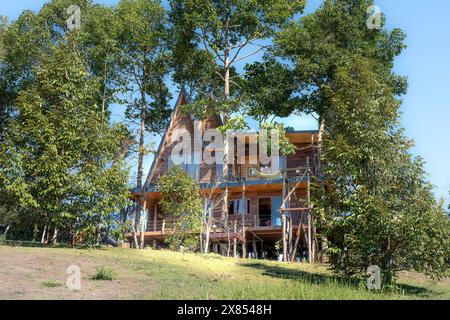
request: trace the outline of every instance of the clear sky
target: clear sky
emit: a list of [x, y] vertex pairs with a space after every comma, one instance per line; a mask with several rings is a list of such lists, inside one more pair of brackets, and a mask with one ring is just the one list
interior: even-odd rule
[[[437, 197], [445, 197], [449, 203], [450, 177], [450, 51], [450, 30], [448, 14], [450, 10], [450, 0], [377, 0], [376, 3], [387, 17], [388, 28], [398, 27], [403, 29], [408, 36], [406, 43], [408, 47], [396, 62], [396, 72], [409, 77], [409, 93], [404, 97], [402, 123], [406, 130], [408, 136], [416, 141], [416, 145], [413, 150], [413, 154], [422, 156], [426, 162], [426, 169], [430, 176], [430, 180], [436, 187], [435, 192]], [[16, 18], [24, 9], [38, 10], [46, 0], [0, 0], [0, 14], [8, 16], [11, 20]], [[282, 122], [299, 129], [308, 129], [315, 128], [315, 124], [311, 119], [292, 117]], [[311, 12], [321, 4], [322, 0], [308, 0], [307, 12]], [[98, 0], [95, 2], [112, 5], [116, 4], [118, 0]], [[146, 160], [146, 169], [148, 170], [151, 159]], [[114, 112], [120, 113], [120, 109]]]

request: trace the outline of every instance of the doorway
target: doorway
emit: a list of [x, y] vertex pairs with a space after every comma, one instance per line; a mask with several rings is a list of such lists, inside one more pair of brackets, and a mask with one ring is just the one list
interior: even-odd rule
[[271, 205], [271, 198], [259, 198], [258, 204], [259, 220], [259, 226], [264, 227], [271, 226], [272, 222], [272, 217], [271, 212], [272, 214]]
[[258, 204], [259, 220], [259, 226], [264, 227], [281, 227], [281, 219], [280, 215], [279, 210], [282, 204], [282, 197], [269, 197], [267, 198], [259, 198]]

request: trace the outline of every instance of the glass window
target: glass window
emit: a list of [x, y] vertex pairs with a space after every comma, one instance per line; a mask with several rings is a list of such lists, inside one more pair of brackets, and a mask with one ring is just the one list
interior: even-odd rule
[[223, 177], [223, 164], [216, 164], [216, 176], [219, 178]]
[[279, 210], [281, 208], [282, 202], [282, 198], [280, 197], [273, 197], [271, 201], [272, 217], [272, 226], [276, 226], [277, 227], [281, 226], [281, 218]]
[[248, 207], [244, 208], [244, 201], [241, 199], [235, 199], [237, 200], [233, 200], [229, 201], [228, 209], [228, 213], [229, 215], [240, 214], [238, 215], [245, 214], [250, 214], [250, 205], [251, 203], [249, 199], [245, 200], [247, 201], [247, 206]]
[[189, 176], [196, 180], [198, 180], [199, 176], [199, 168], [200, 168], [198, 164], [187, 164], [186, 166], [185, 164], [185, 169], [184, 169]]

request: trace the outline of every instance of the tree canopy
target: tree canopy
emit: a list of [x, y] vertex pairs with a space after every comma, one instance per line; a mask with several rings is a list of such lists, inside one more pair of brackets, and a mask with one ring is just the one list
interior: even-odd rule
[[50, 47], [51, 53], [38, 67], [34, 68], [35, 79], [26, 91], [20, 91], [15, 104], [15, 116], [10, 120], [4, 142], [0, 149], [0, 162], [3, 170], [0, 174], [1, 182], [7, 192], [14, 195], [21, 206], [32, 209], [36, 218], [43, 223], [56, 229], [69, 226], [75, 233], [93, 225], [98, 227], [104, 222], [104, 218], [124, 206], [127, 199], [127, 173], [120, 150], [121, 142], [126, 136], [126, 129], [119, 125], [111, 126], [102, 115], [98, 97], [100, 85], [98, 80], [89, 76], [86, 63], [76, 48], [76, 44], [69, 34], [68, 42], [55, 47]]

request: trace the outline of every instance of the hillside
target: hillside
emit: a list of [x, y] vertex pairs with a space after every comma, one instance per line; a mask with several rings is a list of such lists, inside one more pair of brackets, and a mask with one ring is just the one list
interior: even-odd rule
[[[432, 281], [419, 274], [413, 273], [403, 273], [399, 282], [405, 294], [374, 294], [358, 288], [358, 285], [333, 278], [325, 266], [319, 265], [314, 266], [251, 260], [235, 260], [213, 255], [204, 256], [151, 250], [101, 249], [94, 250], [42, 248], [0, 247], [0, 299], [450, 299], [450, 280]], [[65, 285], [67, 277], [66, 270], [71, 265], [78, 265], [82, 271], [81, 290], [72, 292]], [[112, 270], [115, 275], [112, 281], [95, 281], [91, 279], [101, 267]]]

